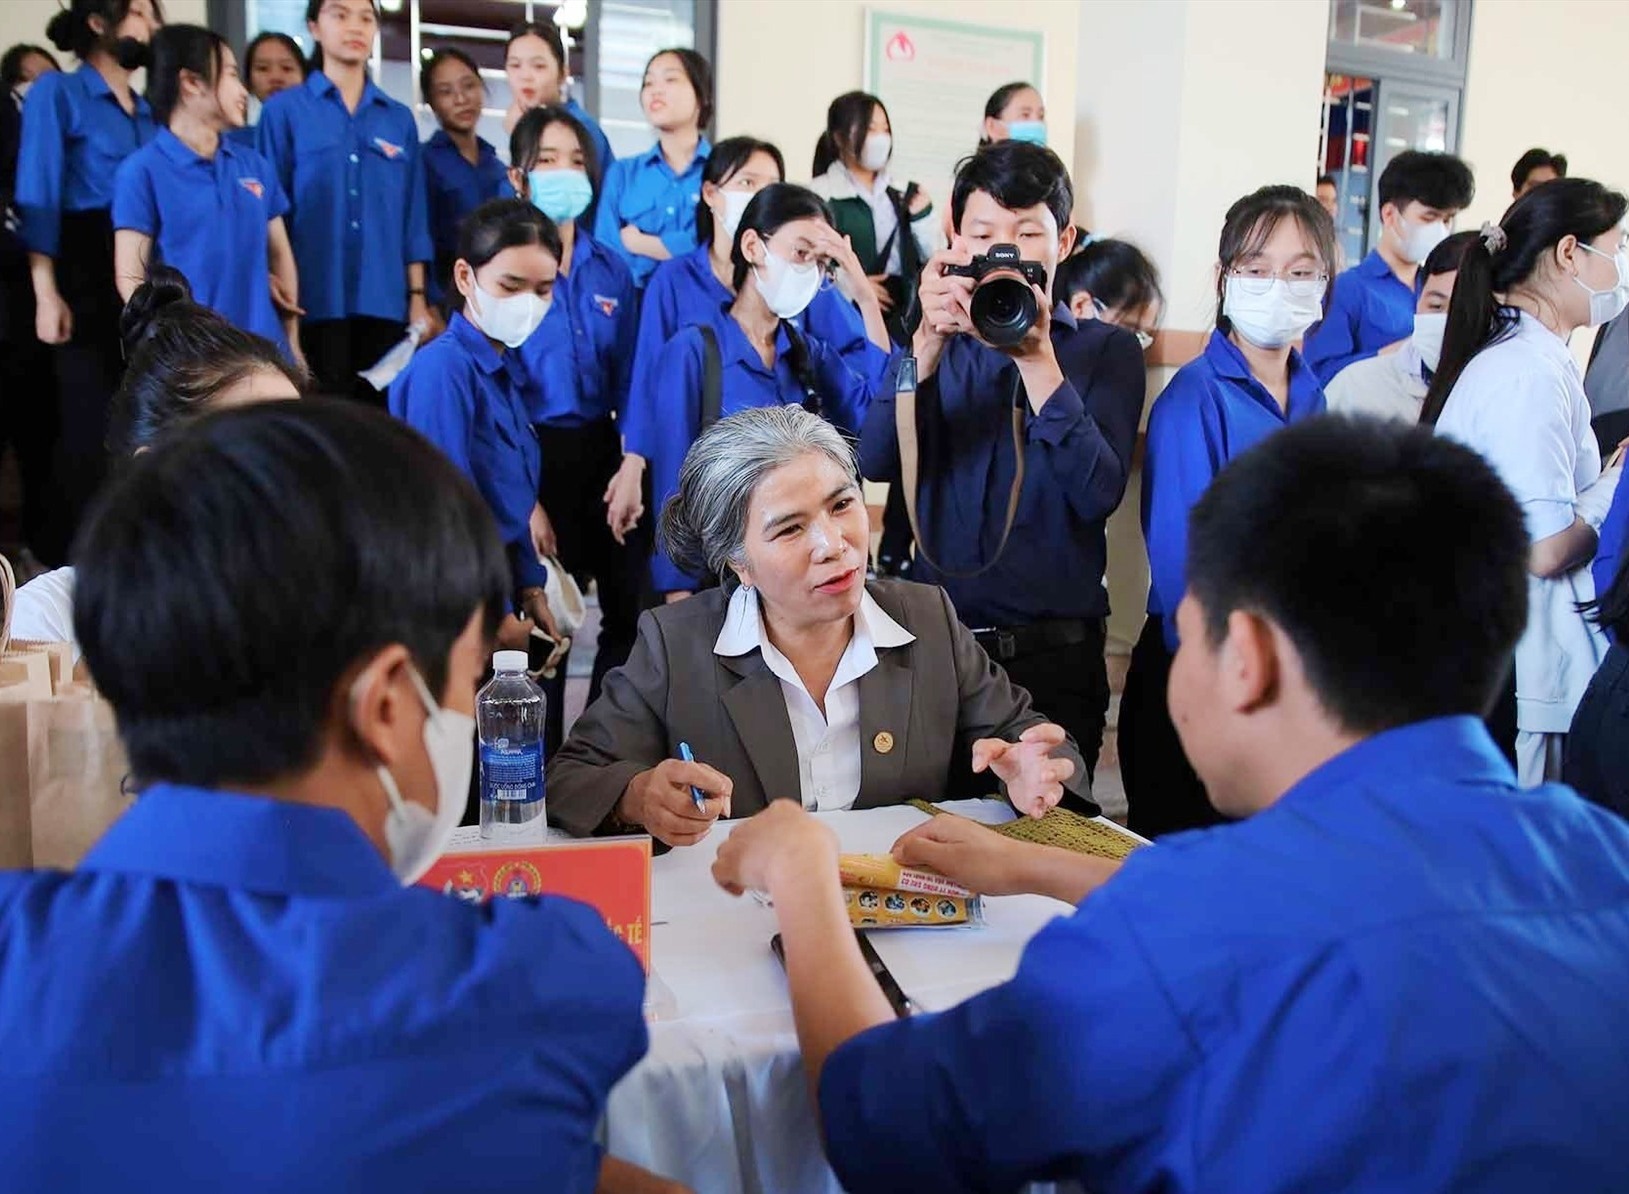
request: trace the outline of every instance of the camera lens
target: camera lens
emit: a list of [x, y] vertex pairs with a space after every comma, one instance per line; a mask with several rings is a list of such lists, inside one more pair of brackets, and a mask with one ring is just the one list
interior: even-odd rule
[[1021, 277], [1005, 273], [986, 278], [975, 290], [968, 311], [981, 337], [993, 346], [1009, 346], [1019, 343], [1038, 320], [1038, 311], [1033, 291]]

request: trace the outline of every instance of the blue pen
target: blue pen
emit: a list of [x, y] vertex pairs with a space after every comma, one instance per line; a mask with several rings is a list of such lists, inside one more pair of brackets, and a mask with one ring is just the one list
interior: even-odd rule
[[[705, 797], [701, 790], [694, 785], [690, 785], [690, 789], [697, 811], [705, 811]], [[691, 748], [687, 742], [679, 742], [679, 751], [682, 761], [689, 763], [696, 762]]]

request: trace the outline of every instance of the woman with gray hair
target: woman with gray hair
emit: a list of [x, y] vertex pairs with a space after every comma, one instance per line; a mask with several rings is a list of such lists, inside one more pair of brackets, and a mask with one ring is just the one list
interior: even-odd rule
[[644, 831], [673, 847], [696, 843], [720, 816], [749, 816], [779, 797], [818, 811], [878, 807], [917, 798], [975, 794], [972, 776], [989, 773], [1019, 812], [1039, 817], [1070, 791], [1093, 813], [1084, 763], [1062, 729], [1046, 721], [961, 626], [946, 595], [936, 587], [897, 581], [865, 581], [869, 526], [852, 448], [835, 427], [795, 405], [746, 410], [713, 424], [688, 452], [659, 527], [664, 547], [683, 567], [723, 577], [724, 587], [645, 613], [628, 663], [607, 676], [600, 697], [579, 720], [548, 768], [549, 813], [573, 834]]

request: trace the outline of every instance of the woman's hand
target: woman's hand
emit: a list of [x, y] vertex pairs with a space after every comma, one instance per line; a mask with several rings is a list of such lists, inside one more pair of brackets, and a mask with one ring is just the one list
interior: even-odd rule
[[[654, 837], [672, 847], [693, 845], [705, 837], [719, 817], [729, 817], [733, 784], [727, 776], [701, 763], [670, 759], [634, 776], [615, 808], [616, 817], [625, 822], [641, 826]], [[704, 793], [703, 805], [698, 808], [690, 791], [693, 786]]]
[[608, 484], [603, 500], [607, 507], [607, 521], [611, 534], [619, 545], [625, 545], [627, 536], [637, 525], [644, 513], [642, 477], [644, 466], [643, 458], [633, 454], [627, 454]]
[[523, 618], [513, 614], [508, 614], [501, 620], [496, 633], [497, 645], [502, 649], [524, 651], [528, 649], [533, 622], [528, 618]]
[[628, 252], [659, 261], [670, 260], [671, 254], [667, 247], [659, 237], [644, 232], [631, 224], [625, 224], [621, 230], [621, 241]]
[[423, 294], [411, 294], [409, 298], [408, 315], [407, 322], [409, 326], [419, 325], [424, 329], [419, 342], [421, 346], [431, 340], [443, 330], [444, 326], [438, 314], [428, 303]]
[[550, 638], [558, 642], [562, 637], [548, 603], [544, 589], [533, 586], [520, 591], [520, 600], [523, 619], [529, 623], [542, 627]]
[[969, 818], [955, 815], [938, 815], [905, 833], [892, 846], [891, 853], [898, 862], [907, 867], [926, 867], [980, 894], [994, 896], [1026, 893], [1034, 889], [1026, 884], [1024, 861], [1026, 843], [1004, 836]]
[[282, 316], [303, 317], [307, 312], [298, 304], [297, 295], [290, 290], [276, 274], [271, 274], [270, 279], [270, 294], [275, 308]]
[[558, 547], [556, 534], [551, 521], [541, 505], [536, 503], [529, 517], [529, 533], [534, 550], [539, 559], [558, 557]]
[[51, 292], [36, 299], [36, 335], [41, 342], [48, 345], [64, 345], [72, 338], [74, 323], [72, 312], [59, 293]]
[[928, 209], [932, 203], [931, 198], [926, 191], [919, 187], [914, 190], [908, 206], [908, 213], [914, 216], [919, 214]]
[[1074, 774], [1074, 764], [1069, 759], [1052, 759], [1051, 751], [1065, 742], [1067, 735], [1061, 727], [1051, 722], [1029, 727], [1015, 744], [999, 739], [979, 739], [972, 747], [972, 770], [976, 775], [990, 769], [1006, 786], [1009, 801], [1020, 814], [1038, 819], [1063, 799], [1063, 783]]
[[766, 809], [733, 828], [728, 838], [721, 844], [712, 869], [714, 880], [725, 890], [737, 896], [748, 890], [773, 892], [778, 882], [796, 882], [799, 873], [829, 876], [835, 887], [838, 871], [839, 844], [832, 829], [808, 813], [795, 800], [774, 799]]

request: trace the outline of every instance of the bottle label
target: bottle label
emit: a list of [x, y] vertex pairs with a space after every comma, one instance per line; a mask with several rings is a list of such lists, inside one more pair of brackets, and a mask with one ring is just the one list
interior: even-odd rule
[[534, 743], [517, 747], [482, 745], [480, 749], [482, 792], [483, 800], [511, 803], [536, 803], [544, 798], [544, 786], [541, 744]]

